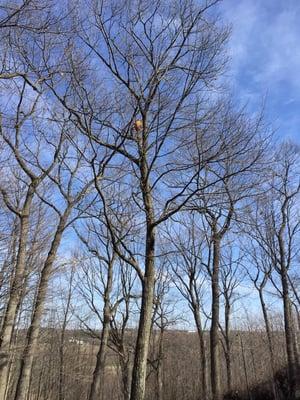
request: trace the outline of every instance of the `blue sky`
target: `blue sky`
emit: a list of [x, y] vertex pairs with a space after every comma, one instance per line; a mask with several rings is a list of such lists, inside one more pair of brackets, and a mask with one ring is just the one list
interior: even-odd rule
[[232, 33], [229, 46], [230, 68], [227, 74], [235, 94], [241, 102], [249, 104], [250, 109], [254, 110], [260, 107], [265, 97], [265, 114], [267, 121], [271, 122], [279, 138], [291, 138], [300, 144], [300, 0], [223, 0], [220, 6], [222, 16], [232, 27]]

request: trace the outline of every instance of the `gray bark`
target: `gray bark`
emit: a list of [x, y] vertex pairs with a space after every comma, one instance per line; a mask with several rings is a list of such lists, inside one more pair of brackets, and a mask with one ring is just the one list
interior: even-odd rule
[[103, 324], [101, 336], [101, 341], [99, 349], [97, 355], [96, 365], [93, 373], [93, 377], [90, 390], [89, 400], [98, 400], [103, 398], [103, 390], [106, 356], [108, 347], [108, 343], [110, 331], [110, 319], [111, 315], [110, 302], [110, 296], [112, 288], [113, 276], [112, 263], [109, 263], [108, 267], [108, 271], [107, 284], [105, 289], [104, 298], [103, 320]]
[[207, 363], [205, 346], [204, 335], [200, 315], [199, 309], [195, 304], [194, 312], [193, 312], [197, 330], [199, 340], [200, 354], [200, 358], [201, 366], [200, 364], [201, 376], [201, 382], [202, 386], [201, 395], [204, 400], [207, 399], [208, 394]]
[[279, 252], [280, 260], [280, 274], [282, 289], [283, 302], [285, 331], [286, 349], [288, 365], [289, 392], [289, 397], [291, 400], [295, 399], [296, 383], [297, 379], [296, 374], [296, 370], [294, 350], [293, 325], [292, 316], [291, 303], [289, 295], [289, 286], [287, 266], [285, 245], [284, 240], [284, 231], [286, 227], [287, 223], [286, 209], [287, 203], [287, 199], [283, 205], [281, 210], [282, 212], [282, 223], [278, 233]]
[[14, 400], [26, 400], [27, 398], [31, 373], [34, 356], [37, 352], [38, 338], [40, 330], [40, 325], [43, 313], [47, 290], [48, 288], [48, 284], [52, 271], [53, 266], [62, 237], [67, 221], [69, 214], [71, 210], [65, 213], [61, 217], [46, 260], [42, 270], [37, 294], [36, 298], [30, 326], [26, 336], [26, 341], [21, 360], [21, 365], [18, 380], [16, 391], [14, 398]]
[[268, 313], [264, 299], [263, 295], [263, 291], [262, 287], [259, 291], [259, 296], [263, 314], [263, 316], [265, 324], [268, 343], [268, 346], [271, 364], [272, 376], [272, 387], [273, 395], [275, 400], [277, 399], [277, 392], [276, 388], [275, 377], [276, 367], [274, 354], [273, 347], [272, 335], [271, 330]]
[[220, 400], [221, 398], [220, 366], [219, 343], [219, 319], [220, 299], [219, 276], [220, 254], [220, 239], [217, 237], [213, 237], [213, 260], [212, 283], [212, 314], [210, 334], [211, 368], [211, 376], [212, 398], [214, 400]]
[[141, 309], [135, 355], [132, 378], [131, 400], [143, 400], [145, 393], [146, 374], [148, 350], [151, 330], [152, 313], [154, 293], [155, 273], [154, 259], [155, 241], [155, 235], [154, 230], [148, 228], [147, 232], [145, 274], [143, 282], [142, 300]]
[[1, 357], [0, 372], [0, 399], [5, 399], [6, 388], [8, 380], [10, 350], [11, 344], [20, 298], [20, 292], [21, 294], [25, 274], [26, 264], [26, 252], [29, 230], [29, 220], [32, 202], [34, 195], [34, 186], [32, 183], [28, 189], [22, 210], [20, 214], [20, 226], [18, 250], [14, 277], [9, 295], [9, 297], [2, 325], [0, 344]]

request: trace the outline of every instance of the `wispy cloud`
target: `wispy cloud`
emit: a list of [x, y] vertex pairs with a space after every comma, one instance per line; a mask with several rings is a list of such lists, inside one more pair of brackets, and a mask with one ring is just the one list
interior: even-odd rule
[[[243, 101], [247, 101], [257, 106], [263, 96], [267, 94], [267, 105], [268, 117], [280, 127], [284, 127], [286, 135], [300, 138], [300, 119], [299, 115], [300, 107], [300, 23], [300, 2], [296, 0], [263, 0], [242, 0], [238, 2], [234, 0], [225, 0], [221, 6], [221, 12], [227, 21], [232, 24], [232, 35], [229, 50], [231, 58], [229, 78], [235, 90]], [[287, 120], [291, 122], [287, 126]]]

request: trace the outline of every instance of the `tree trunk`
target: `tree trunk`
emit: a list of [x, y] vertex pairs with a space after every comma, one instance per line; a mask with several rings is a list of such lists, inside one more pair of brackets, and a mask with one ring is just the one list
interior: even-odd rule
[[275, 380], [276, 367], [273, 349], [272, 336], [271, 331], [268, 314], [263, 295], [263, 290], [261, 287], [259, 290], [259, 296], [263, 314], [265, 325], [268, 343], [268, 346], [271, 364], [272, 376], [272, 387], [273, 395], [275, 400], [277, 399], [277, 392]]
[[142, 284], [142, 297], [141, 310], [139, 324], [133, 368], [131, 395], [131, 400], [143, 400], [145, 393], [146, 373], [149, 344], [151, 330], [153, 299], [154, 295], [155, 269], [154, 259], [155, 251], [155, 233], [153, 227], [148, 227], [147, 231], [146, 246], [145, 275]]
[[291, 304], [289, 296], [288, 280], [286, 268], [284, 266], [281, 270], [282, 292], [283, 296], [284, 320], [285, 330], [286, 348], [288, 364], [289, 390], [290, 388], [290, 399], [292, 400], [295, 398], [296, 382], [295, 359], [294, 354], [293, 325], [292, 321]]
[[[142, 283], [142, 295], [141, 308], [133, 367], [132, 377], [131, 400], [144, 400], [145, 393], [146, 379], [147, 362], [152, 322], [155, 276], [155, 234], [153, 202], [151, 190], [151, 186], [149, 183], [149, 173], [147, 159], [148, 144], [147, 143], [147, 134], [144, 127], [143, 137], [139, 140], [140, 170], [141, 175], [140, 184], [143, 197], [144, 209], [146, 217], [146, 232], [145, 255], [145, 271]], [[147, 127], [145, 115], [143, 117], [143, 126]]]
[[26, 400], [27, 398], [30, 378], [34, 356], [37, 352], [38, 338], [40, 329], [40, 325], [43, 313], [45, 300], [48, 287], [48, 283], [51, 275], [52, 269], [67, 221], [69, 214], [71, 210], [67, 210], [60, 219], [52, 242], [51, 247], [41, 273], [41, 275], [30, 326], [27, 333], [25, 345], [22, 356], [20, 369], [16, 391], [14, 400]]
[[[0, 291], [5, 282], [6, 273], [8, 273], [10, 286], [12, 286], [14, 276], [13, 272], [16, 262], [19, 236], [18, 232], [19, 228], [19, 221], [17, 217], [15, 217], [13, 223], [13, 227], [11, 233], [11, 237], [9, 245], [7, 251], [7, 255], [5, 259], [1, 268], [0, 275]], [[3, 317], [1, 314], [0, 321], [0, 332], [2, 332]]]
[[219, 346], [219, 300], [220, 293], [219, 286], [219, 275], [220, 253], [220, 239], [215, 237], [214, 236], [213, 243], [213, 261], [212, 284], [212, 313], [210, 335], [211, 366], [211, 377], [212, 399], [215, 400], [221, 400], [220, 374], [220, 369]]
[[[300, 364], [299, 359], [299, 347], [297, 333], [297, 324], [296, 315], [294, 315], [293, 310], [292, 303], [291, 306], [291, 313], [292, 323], [293, 341], [294, 352], [295, 366], [295, 372], [297, 375], [297, 368], [298, 368]], [[297, 313], [297, 310], [295, 310], [295, 313]]]
[[204, 334], [201, 321], [199, 308], [195, 305], [193, 305], [193, 312], [197, 330], [199, 341], [200, 352], [201, 370], [201, 377], [202, 389], [201, 398], [204, 400], [208, 399], [207, 398], [208, 393], [207, 372], [207, 364], [205, 347]]
[[29, 222], [30, 211], [34, 194], [34, 186], [30, 185], [27, 192], [20, 218], [20, 227], [18, 251], [15, 269], [15, 273], [10, 292], [5, 314], [2, 325], [0, 344], [1, 359], [0, 368], [0, 399], [5, 399], [5, 395], [9, 369], [10, 347], [15, 324], [20, 297], [25, 273], [26, 263], [26, 251], [30, 220]]
[[101, 341], [99, 349], [97, 355], [96, 365], [93, 373], [93, 377], [89, 396], [89, 400], [98, 400], [103, 398], [103, 384], [105, 369], [105, 365], [109, 335], [110, 331], [110, 315], [109, 310], [105, 311], [102, 331], [101, 336]]
[[105, 366], [106, 357], [108, 345], [109, 336], [110, 332], [110, 319], [111, 315], [110, 302], [110, 296], [112, 288], [113, 276], [113, 264], [109, 263], [108, 267], [108, 271], [107, 282], [104, 294], [103, 324], [101, 336], [101, 341], [99, 349], [97, 356], [96, 365], [93, 374], [93, 378], [90, 390], [89, 400], [98, 400], [103, 398], [103, 393]]
[[232, 393], [232, 381], [231, 364], [231, 354], [229, 350], [228, 352], [228, 347], [226, 343], [225, 360], [226, 364], [227, 380], [227, 389], [229, 393]]
[[240, 340], [241, 348], [243, 364], [245, 377], [246, 382], [246, 386], [248, 395], [248, 399], [251, 399], [250, 387], [249, 382], [247, 368], [246, 356], [244, 346], [242, 337], [242, 333], [239, 334]]
[[295, 399], [296, 381], [295, 361], [293, 343], [294, 343], [293, 330], [293, 326], [291, 304], [289, 294], [289, 286], [287, 266], [286, 256], [286, 252], [284, 238], [284, 230], [286, 226], [286, 216], [284, 206], [282, 209], [282, 216], [283, 220], [278, 234], [279, 251], [280, 259], [280, 273], [282, 289], [284, 316], [286, 347], [288, 366], [289, 392], [289, 396], [291, 400]]
[[[158, 343], [158, 361], [156, 373], [157, 386], [156, 389], [156, 396], [157, 400], [163, 400], [163, 350], [164, 352], [163, 346], [164, 334], [164, 330], [163, 326], [160, 330], [159, 334]], [[163, 323], [163, 321], [160, 322]]]
[[69, 289], [68, 293], [66, 306], [64, 314], [63, 324], [62, 325], [60, 341], [59, 350], [59, 393], [58, 398], [59, 396], [59, 400], [64, 400], [64, 367], [65, 359], [64, 355], [65, 339], [65, 331], [66, 331], [68, 315], [71, 301], [72, 293], [73, 275], [73, 269], [70, 278]]
[[225, 289], [224, 298], [225, 296], [225, 360], [226, 364], [227, 380], [227, 389], [230, 394], [232, 391], [232, 381], [231, 360], [231, 350], [230, 329], [230, 321], [231, 307], [230, 298], [228, 293]]
[[122, 357], [120, 354], [119, 360], [120, 358], [120, 362], [122, 377], [122, 383], [123, 399], [126, 400], [130, 400], [131, 384], [131, 378], [132, 372], [131, 367], [132, 363], [130, 358], [130, 354], [126, 355], [126, 354], [123, 347], [122, 352]]

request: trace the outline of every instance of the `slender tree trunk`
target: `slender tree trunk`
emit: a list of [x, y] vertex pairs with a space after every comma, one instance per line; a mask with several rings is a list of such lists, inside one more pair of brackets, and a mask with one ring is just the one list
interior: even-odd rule
[[228, 337], [226, 337], [226, 341], [225, 346], [226, 346], [225, 357], [226, 366], [227, 376], [227, 388], [229, 393], [233, 392], [232, 391], [232, 369], [231, 364], [232, 366], [231, 359], [231, 349], [230, 338]]
[[230, 394], [232, 391], [232, 380], [231, 361], [231, 351], [230, 330], [230, 317], [231, 309], [230, 298], [228, 297], [228, 293], [225, 293], [225, 357], [227, 376], [227, 389]]
[[[141, 308], [137, 338], [135, 350], [135, 356], [133, 365], [131, 395], [131, 400], [144, 400], [146, 383], [147, 359], [148, 357], [152, 320], [155, 278], [155, 234], [153, 202], [151, 190], [151, 186], [149, 183], [149, 173], [147, 159], [147, 150], [148, 146], [146, 137], [147, 134], [144, 130], [143, 136], [139, 141], [140, 169], [141, 176], [140, 185], [143, 197], [144, 209], [146, 217], [146, 232], [145, 255], [145, 271], [142, 283], [142, 295]], [[143, 126], [147, 127], [145, 115], [143, 116]]]
[[89, 400], [98, 400], [103, 398], [103, 394], [104, 378], [106, 357], [108, 345], [109, 336], [110, 332], [110, 319], [111, 315], [110, 302], [110, 296], [112, 288], [113, 274], [113, 264], [109, 263], [108, 267], [108, 271], [107, 282], [104, 295], [103, 324], [101, 336], [101, 341], [99, 349], [97, 354], [96, 365], [93, 373], [93, 377], [89, 396]]
[[73, 269], [70, 278], [69, 289], [68, 293], [66, 306], [64, 314], [63, 324], [62, 325], [60, 341], [59, 350], [59, 362], [60, 360], [59, 367], [59, 400], [64, 400], [64, 364], [65, 360], [64, 357], [65, 335], [69, 310], [70, 306], [72, 293], [73, 275]]
[[211, 367], [211, 376], [212, 398], [214, 400], [221, 400], [220, 371], [219, 344], [219, 304], [220, 300], [219, 279], [220, 249], [220, 239], [215, 237], [213, 241], [213, 261], [212, 284], [212, 314], [210, 334]]
[[282, 292], [283, 296], [284, 320], [285, 330], [286, 348], [288, 364], [288, 370], [290, 393], [290, 399], [294, 400], [295, 396], [296, 382], [295, 361], [294, 352], [293, 328], [291, 308], [291, 304], [289, 296], [288, 280], [287, 276], [287, 272], [285, 266], [281, 270]]
[[290, 394], [289, 395], [292, 400], [295, 398], [296, 382], [295, 359], [294, 355], [293, 336], [293, 328], [292, 315], [291, 304], [289, 294], [289, 286], [287, 266], [286, 257], [286, 253], [284, 239], [284, 230], [286, 226], [286, 215], [284, 207], [282, 209], [282, 218], [283, 216], [282, 224], [278, 233], [279, 252], [280, 258], [280, 273], [282, 289], [284, 316], [286, 347], [288, 366], [289, 390]]
[[142, 298], [141, 309], [135, 354], [132, 377], [131, 400], [143, 400], [145, 393], [146, 373], [149, 344], [151, 330], [152, 314], [154, 292], [155, 272], [154, 256], [155, 254], [155, 233], [153, 228], [148, 226], [147, 232], [146, 243], [145, 275], [142, 284]]
[[25, 345], [22, 356], [20, 369], [16, 391], [14, 400], [26, 400], [27, 398], [29, 384], [33, 361], [34, 355], [37, 353], [38, 339], [40, 329], [40, 325], [43, 313], [47, 290], [50, 277], [51, 277], [52, 269], [67, 221], [69, 214], [71, 210], [67, 210], [60, 218], [55, 235], [52, 242], [50, 250], [42, 270], [38, 289], [30, 326], [27, 333]]
[[20, 226], [18, 250], [14, 277], [2, 325], [0, 344], [1, 359], [0, 368], [0, 399], [4, 400], [5, 398], [6, 387], [8, 378], [9, 366], [10, 349], [17, 313], [25, 272], [26, 264], [26, 249], [27, 245], [30, 220], [29, 222], [30, 211], [34, 194], [34, 186], [30, 185], [27, 192], [20, 218]]
[[158, 343], [158, 363], [156, 373], [157, 386], [156, 389], [156, 396], [157, 400], [163, 400], [163, 354], [164, 348], [163, 350], [164, 330], [163, 326], [160, 330], [159, 334]]
[[195, 305], [193, 307], [194, 312], [193, 312], [197, 330], [199, 341], [200, 352], [201, 370], [201, 378], [202, 388], [201, 399], [206, 400], [208, 395], [207, 369], [207, 364], [205, 347], [204, 334], [201, 321], [199, 308]]
[[[293, 310], [292, 303], [291, 306], [291, 314], [292, 322], [293, 340], [294, 353], [295, 365], [295, 372], [297, 375], [297, 368], [298, 368], [300, 364], [299, 359], [299, 349], [297, 333], [297, 328], [296, 315], [294, 315]], [[297, 310], [294, 311], [297, 313]]]
[[268, 313], [265, 303], [263, 295], [263, 288], [259, 288], [259, 296], [263, 314], [265, 325], [267, 337], [269, 353], [270, 357], [272, 374], [272, 387], [273, 395], [275, 400], [277, 399], [277, 392], [275, 380], [276, 367], [273, 349], [273, 345], [272, 336], [269, 320]]
[[105, 365], [109, 335], [110, 331], [110, 315], [109, 310], [105, 311], [105, 312], [102, 330], [101, 337], [101, 341], [99, 349], [97, 355], [96, 365], [93, 373], [93, 377], [89, 396], [89, 400], [98, 400], [103, 398], [103, 386], [105, 369]]
[[230, 352], [228, 352], [227, 344], [224, 345], [226, 346], [225, 357], [226, 368], [227, 376], [227, 389], [229, 393], [232, 393], [232, 384], [231, 361], [231, 356]]
[[123, 399], [126, 400], [130, 400], [131, 384], [131, 376], [132, 372], [131, 367], [131, 362], [130, 355], [126, 356], [124, 349], [122, 349], [122, 356], [120, 356], [120, 362], [122, 377], [122, 383]]
[[41, 365], [38, 379], [37, 391], [37, 395], [36, 400], [39, 400], [41, 395], [42, 389], [42, 381], [44, 369], [43, 365]]
[[65, 327], [63, 324], [61, 335], [59, 349], [59, 390], [58, 388], [59, 393], [58, 396], [59, 400], [63, 400], [64, 398], [64, 355], [65, 335]]
[[239, 336], [240, 338], [241, 349], [242, 355], [243, 363], [245, 378], [246, 382], [246, 386], [248, 395], [248, 399], [251, 399], [250, 388], [248, 374], [247, 369], [247, 365], [245, 351], [242, 337], [242, 333], [241, 332]]
[[[13, 273], [16, 262], [19, 237], [18, 229], [19, 231], [19, 222], [18, 217], [15, 217], [13, 223], [13, 227], [11, 232], [11, 236], [10, 243], [8, 247], [6, 259], [4, 261], [0, 273], [0, 290], [5, 283], [6, 272], [7, 274], [7, 271], [10, 277], [9, 281], [11, 286], [12, 286], [14, 275]], [[2, 332], [2, 328], [3, 318], [1, 314], [0, 321], [0, 332]]]
[[289, 390], [289, 396], [291, 400], [295, 400], [296, 382], [295, 360], [293, 344], [294, 340], [293, 335], [293, 326], [291, 304], [289, 293], [288, 267], [287, 262], [285, 243], [284, 232], [287, 224], [287, 220], [286, 209], [288, 202], [287, 197], [281, 209], [282, 217], [282, 223], [279, 230], [278, 235], [279, 252], [280, 260], [280, 273], [282, 289], [284, 316], [286, 347], [288, 366]]

